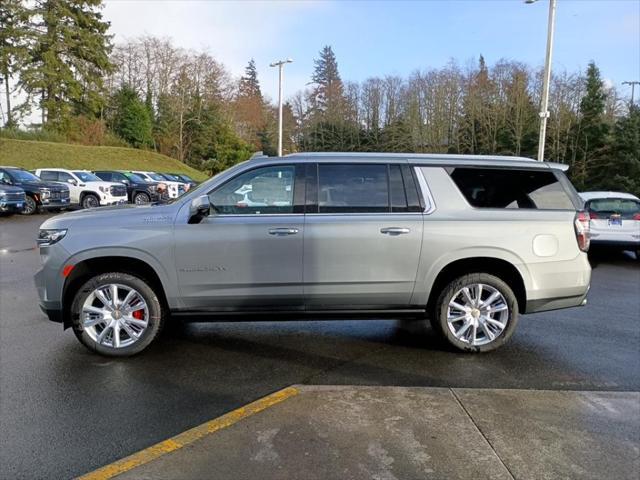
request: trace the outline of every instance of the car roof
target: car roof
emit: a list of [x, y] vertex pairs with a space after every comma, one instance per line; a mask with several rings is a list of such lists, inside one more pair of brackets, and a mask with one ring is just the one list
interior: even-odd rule
[[494, 167], [534, 168], [547, 169], [552, 168], [566, 170], [568, 165], [546, 162], [539, 162], [533, 159], [525, 157], [489, 155], [434, 154], [414, 153], [377, 153], [333, 152], [303, 152], [290, 154], [282, 157], [270, 157], [262, 155], [255, 155], [248, 162], [257, 162], [276, 161], [280, 163], [293, 160], [297, 162], [331, 162], [380, 163], [395, 162], [416, 164], [428, 166], [473, 166]]
[[582, 192], [578, 194], [585, 200], [614, 198], [619, 199], [627, 199], [640, 200], [640, 199], [634, 195], [629, 193], [608, 191], [594, 191], [590, 192]]

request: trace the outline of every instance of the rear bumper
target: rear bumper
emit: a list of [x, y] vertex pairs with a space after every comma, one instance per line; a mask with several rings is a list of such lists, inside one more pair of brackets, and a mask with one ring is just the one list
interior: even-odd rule
[[603, 247], [618, 248], [624, 250], [626, 249], [631, 250], [635, 250], [640, 249], [640, 239], [637, 240], [633, 239], [622, 239], [618, 240], [604, 239], [601, 240], [596, 238], [592, 238], [590, 243], [594, 246], [599, 247]]
[[591, 267], [586, 253], [581, 253], [575, 258], [567, 261], [555, 262], [532, 263], [527, 265], [531, 281], [527, 288], [525, 313], [531, 313], [580, 306], [584, 304], [590, 287], [591, 273]]

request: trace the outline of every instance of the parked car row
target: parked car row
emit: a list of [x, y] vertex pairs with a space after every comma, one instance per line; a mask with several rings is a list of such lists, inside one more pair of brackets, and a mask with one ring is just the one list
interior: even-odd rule
[[31, 172], [18, 167], [0, 166], [0, 213], [20, 213], [28, 215], [33, 214], [40, 210], [58, 210], [70, 207], [91, 208], [128, 203], [142, 204], [176, 198], [183, 194], [198, 183], [184, 174], [159, 173], [147, 171], [129, 171], [107, 170], [94, 171], [57, 168], [40, 168]]

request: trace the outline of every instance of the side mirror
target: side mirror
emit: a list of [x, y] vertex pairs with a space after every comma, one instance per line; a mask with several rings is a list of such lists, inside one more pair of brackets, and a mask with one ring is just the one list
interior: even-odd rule
[[200, 223], [202, 219], [208, 216], [210, 212], [211, 206], [208, 195], [202, 195], [192, 200], [189, 210], [189, 223], [191, 224]]
[[122, 182], [120, 183], [126, 184], [124, 185], [129, 185], [130, 182], [128, 181], [130, 180], [124, 179], [120, 181]]
[[77, 181], [75, 179], [71, 178], [67, 179], [67, 181], [68, 183], [73, 185], [77, 185]]

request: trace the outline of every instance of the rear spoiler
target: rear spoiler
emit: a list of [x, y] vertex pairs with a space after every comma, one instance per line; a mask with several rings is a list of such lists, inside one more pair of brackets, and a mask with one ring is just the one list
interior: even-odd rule
[[551, 162], [543, 162], [549, 166], [549, 168], [556, 169], [560, 170], [564, 172], [568, 171], [569, 167], [569, 165], [561, 163]]

